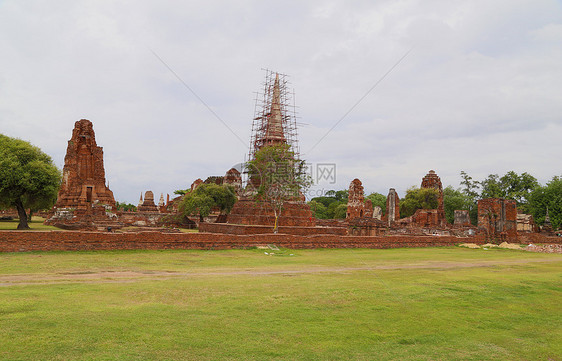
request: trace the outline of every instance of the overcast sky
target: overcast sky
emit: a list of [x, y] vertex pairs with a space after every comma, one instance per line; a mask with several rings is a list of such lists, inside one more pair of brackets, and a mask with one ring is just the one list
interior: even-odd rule
[[[323, 179], [314, 190], [346, 189], [353, 178], [360, 178], [367, 193], [376, 191], [385, 194], [393, 186], [402, 197], [409, 186], [418, 185], [429, 170], [434, 169], [446, 185], [459, 186], [461, 169], [480, 180], [491, 173], [530, 172], [542, 183], [562, 173], [562, 2], [545, 0], [463, 1], [126, 1], [0, 1], [0, 133], [30, 141], [52, 157], [61, 170], [74, 122], [85, 117], [93, 122], [97, 143], [103, 147], [107, 179], [117, 201], [137, 203], [141, 192], [153, 190], [155, 197], [188, 187], [195, 179], [224, 173], [247, 155], [256, 91], [260, 90], [265, 68], [290, 75], [300, 118], [299, 143], [304, 159], [313, 164], [335, 163], [337, 176], [335, 185]], [[237, 135], [221, 123], [207, 106]], [[177, 77], [196, 93], [202, 103]]]

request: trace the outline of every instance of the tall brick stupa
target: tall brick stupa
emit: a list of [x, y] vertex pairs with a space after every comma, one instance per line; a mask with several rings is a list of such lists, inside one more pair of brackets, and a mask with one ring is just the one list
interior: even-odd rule
[[116, 216], [112, 213], [115, 209], [116, 203], [112, 192], [106, 184], [103, 156], [103, 148], [97, 145], [93, 128], [92, 122], [86, 119], [75, 122], [71, 138], [68, 143], [63, 172], [63, 177], [56, 204], [53, 209], [52, 215], [45, 223], [59, 225], [65, 224], [74, 226], [66, 228], [94, 228], [98, 225], [104, 225], [108, 222], [115, 220]]

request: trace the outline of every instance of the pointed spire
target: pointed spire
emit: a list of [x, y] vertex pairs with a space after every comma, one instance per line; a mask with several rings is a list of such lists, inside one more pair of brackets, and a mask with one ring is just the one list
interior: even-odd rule
[[139, 204], [138, 202], [138, 207], [142, 206], [143, 202], [142, 192], [141, 191], [140, 197]]
[[163, 194], [162, 192], [159, 200], [158, 206], [161, 207], [165, 205], [164, 200]]
[[271, 108], [269, 114], [267, 115], [267, 119], [265, 135], [263, 141], [263, 145], [268, 145], [284, 143], [286, 141], [284, 133], [283, 124], [283, 115], [281, 109], [281, 94], [279, 80], [279, 75], [280, 74], [276, 73], [271, 104]]

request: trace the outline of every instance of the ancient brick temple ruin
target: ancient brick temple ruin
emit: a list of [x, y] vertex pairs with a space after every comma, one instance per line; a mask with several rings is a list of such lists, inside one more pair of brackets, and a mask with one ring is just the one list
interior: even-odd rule
[[[363, 201], [363, 186], [357, 178], [351, 183], [348, 200], [348, 231], [350, 235], [365, 236], [375, 236], [389, 234], [432, 235], [436, 234], [445, 235], [468, 235], [476, 233], [476, 229], [471, 225], [468, 211], [455, 211], [455, 225], [448, 224], [445, 217], [442, 184], [440, 179], [434, 171], [430, 170], [428, 174], [422, 178], [421, 188], [437, 189], [439, 195], [437, 209], [418, 209], [411, 217], [400, 218], [400, 200], [395, 188], [390, 188], [386, 203], [386, 213], [381, 217], [380, 208], [376, 207], [372, 212], [366, 211], [372, 207], [367, 201]], [[360, 216], [363, 210], [365, 216]]]
[[[350, 220], [355, 218], [359, 218], [363, 217], [368, 218], [374, 217], [374, 212], [372, 202], [370, 199], [365, 199], [364, 194], [364, 189], [360, 180], [356, 178], [350, 184], [348, 192], [348, 201], [347, 206], [346, 219]], [[378, 218], [380, 221], [380, 206], [377, 212]]]
[[442, 183], [440, 178], [434, 170], [430, 170], [426, 176], [422, 179], [421, 188], [424, 189], [435, 189], [438, 193], [438, 206], [436, 216], [434, 216], [435, 220], [430, 221], [431, 224], [435, 224], [441, 226], [445, 225], [447, 221], [446, 221], [444, 208], [443, 189]]
[[478, 229], [491, 239], [502, 239], [504, 240], [517, 238], [517, 214], [516, 203], [515, 201], [501, 198], [487, 198], [478, 201]]
[[142, 197], [137, 208], [139, 212], [159, 212], [159, 210], [154, 201], [154, 196], [152, 191], [147, 191], [145, 194], [144, 201], [142, 201]]
[[66, 228], [88, 228], [92, 229], [111, 226], [116, 227], [120, 226], [115, 213], [115, 202], [113, 194], [106, 184], [103, 156], [103, 149], [96, 144], [95, 135], [92, 124], [89, 120], [83, 119], [76, 122], [71, 138], [68, 142], [62, 182], [58, 195], [57, 201], [46, 223]]
[[[290, 104], [291, 95], [288, 90], [286, 76], [266, 70], [266, 80], [263, 94], [257, 98], [256, 111], [252, 128], [249, 159], [254, 159], [255, 153], [264, 147], [282, 144], [288, 144], [295, 157], [299, 157], [297, 138], [296, 118], [294, 114], [294, 109]], [[200, 224], [200, 231], [227, 233], [267, 233], [272, 231], [275, 220], [274, 210], [269, 203], [256, 199], [255, 187], [259, 186], [259, 179], [248, 179], [247, 186], [241, 193], [237, 202], [228, 216], [225, 224]], [[328, 227], [316, 228], [316, 221], [308, 204], [307, 205], [303, 196], [285, 202], [278, 220], [280, 231], [287, 233], [300, 233], [304, 234], [325, 233], [341, 233], [346, 230], [342, 228], [335, 230]], [[236, 185], [240, 183], [239, 174], [231, 169], [225, 176], [225, 181]]]

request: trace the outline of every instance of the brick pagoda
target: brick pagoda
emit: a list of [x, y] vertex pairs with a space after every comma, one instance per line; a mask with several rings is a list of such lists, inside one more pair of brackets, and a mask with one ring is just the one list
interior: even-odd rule
[[[256, 152], [265, 147], [287, 143], [298, 157], [298, 149], [296, 143], [296, 124], [295, 117], [291, 114], [288, 106], [285, 76], [281, 78], [279, 74], [268, 71], [265, 86], [264, 99], [261, 105], [256, 106], [257, 110], [252, 130], [249, 159], [253, 159]], [[273, 208], [268, 204], [255, 199], [255, 189], [259, 184], [259, 179], [250, 179], [246, 188], [242, 193], [227, 218], [227, 222], [222, 224], [201, 223], [199, 227], [200, 231], [209, 232], [247, 234], [256, 233], [272, 233], [275, 220]], [[346, 233], [344, 228], [333, 230], [329, 227], [316, 227], [316, 219], [313, 215], [309, 205], [305, 203], [304, 195], [295, 200], [285, 202], [278, 220], [280, 233], [304, 234], [335, 233]], [[233, 179], [237, 174], [232, 174]], [[227, 178], [231, 178], [227, 173]]]
[[79, 228], [88, 229], [111, 226], [118, 226], [114, 212], [116, 205], [113, 194], [106, 184], [103, 156], [103, 148], [97, 145], [92, 123], [88, 120], [83, 119], [76, 122], [71, 138], [68, 142], [62, 181], [57, 200], [50, 217], [45, 223], [68, 228]]

